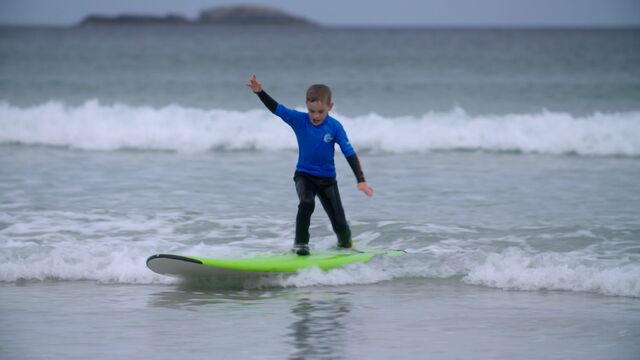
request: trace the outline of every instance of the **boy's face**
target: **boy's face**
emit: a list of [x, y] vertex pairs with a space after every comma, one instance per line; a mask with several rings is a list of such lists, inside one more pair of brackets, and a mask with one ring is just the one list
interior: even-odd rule
[[333, 103], [326, 104], [320, 101], [313, 102], [306, 102], [309, 114], [309, 118], [313, 125], [317, 126], [321, 124], [326, 118], [329, 112], [333, 108]]

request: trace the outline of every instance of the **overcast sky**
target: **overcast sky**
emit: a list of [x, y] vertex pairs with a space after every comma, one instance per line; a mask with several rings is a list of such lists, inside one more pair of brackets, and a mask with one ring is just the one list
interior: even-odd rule
[[222, 5], [251, 3], [274, 6], [290, 12], [327, 25], [393, 25], [408, 26], [412, 25], [431, 26], [640, 26], [640, 0], [395, 0], [391, 1], [359, 0], [322, 0], [318, 1], [298, 0], [251, 0], [247, 1], [221, 0], [0, 0], [0, 24], [24, 25], [71, 25], [80, 21], [84, 16], [95, 13], [110, 15], [127, 13], [162, 15], [171, 12], [195, 18], [201, 9]]

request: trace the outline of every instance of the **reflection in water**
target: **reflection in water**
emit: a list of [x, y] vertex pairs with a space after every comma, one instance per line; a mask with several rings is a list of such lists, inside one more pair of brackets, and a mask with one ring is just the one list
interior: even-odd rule
[[[191, 284], [183, 284], [177, 288], [167, 289], [151, 294], [149, 301], [149, 306], [167, 309], [194, 311], [205, 311], [202, 316], [210, 320], [215, 319], [219, 323], [234, 323], [234, 329], [247, 334], [247, 328], [265, 322], [265, 316], [270, 316], [271, 335], [281, 330], [288, 335], [283, 343], [273, 343], [272, 347], [264, 351], [271, 351], [279, 346], [291, 349], [288, 353], [291, 360], [304, 359], [341, 359], [346, 357], [345, 350], [350, 337], [348, 329], [348, 314], [353, 310], [349, 298], [353, 295], [346, 292], [331, 292], [315, 289], [277, 289], [259, 290], [211, 289], [195, 287]], [[268, 334], [261, 334], [260, 341], [270, 338]], [[293, 321], [287, 324], [288, 318], [287, 313], [293, 316]], [[235, 337], [228, 345], [232, 347], [233, 341], [241, 339]]]
[[236, 291], [238, 290], [199, 290], [186, 288], [175, 290], [171, 290], [158, 292], [151, 294], [149, 305], [155, 307], [174, 309], [187, 309], [198, 306], [216, 304], [233, 304], [246, 303], [254, 301], [262, 301], [273, 298], [274, 293], [270, 291], [246, 290]]
[[345, 327], [346, 315], [351, 311], [351, 305], [343, 294], [332, 293], [329, 299], [325, 293], [323, 299], [313, 299], [308, 296], [301, 296], [291, 312], [298, 319], [290, 325], [292, 342], [296, 350], [289, 359], [303, 359], [310, 358], [333, 359], [343, 358], [345, 345], [348, 340], [348, 335]]

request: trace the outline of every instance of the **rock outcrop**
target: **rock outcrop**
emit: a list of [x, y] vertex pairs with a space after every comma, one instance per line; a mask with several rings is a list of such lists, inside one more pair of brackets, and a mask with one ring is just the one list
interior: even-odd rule
[[201, 24], [208, 25], [214, 24], [219, 25], [284, 25], [307, 26], [318, 26], [317, 24], [302, 17], [292, 15], [282, 10], [273, 7], [257, 5], [235, 5], [231, 6], [221, 6], [201, 11], [198, 18], [193, 20], [181, 15], [173, 14], [169, 14], [164, 16], [142, 15], [123, 14], [114, 16], [94, 15], [90, 15], [84, 18], [79, 24], [80, 26], [103, 25], [160, 25], [169, 24], [184, 25], [182, 24], [199, 25]]
[[188, 24], [192, 22], [185, 17], [180, 15], [171, 14], [164, 16], [138, 15], [124, 14], [122, 15], [113, 16], [93, 15], [88, 16], [81, 21], [79, 25], [81, 26], [100, 25], [115, 25], [122, 24], [127, 25], [134, 24], [132, 25], [163, 24]]
[[312, 22], [304, 18], [292, 15], [284, 11], [273, 7], [253, 5], [236, 5], [232, 6], [221, 6], [207, 10], [201, 11], [198, 20], [199, 23], [216, 24], [250, 24], [263, 25], [314, 25]]

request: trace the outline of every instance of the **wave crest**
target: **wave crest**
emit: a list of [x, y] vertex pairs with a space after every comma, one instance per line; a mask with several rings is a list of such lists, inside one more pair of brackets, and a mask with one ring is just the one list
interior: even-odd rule
[[[218, 109], [204, 110], [173, 105], [161, 108], [137, 107], [121, 104], [105, 105], [94, 99], [76, 107], [54, 101], [27, 108], [16, 107], [4, 102], [0, 104], [0, 144], [59, 146], [85, 150], [115, 151], [127, 149], [173, 151], [189, 153], [217, 150], [241, 150], [272, 151], [296, 149], [296, 141], [289, 128], [265, 110], [238, 111]], [[408, 153], [438, 151], [489, 151], [552, 154], [571, 154], [593, 156], [640, 156], [640, 112], [632, 112], [605, 114], [597, 113], [582, 118], [565, 113], [544, 112], [532, 114], [491, 115], [470, 116], [462, 108], [442, 113], [428, 112], [421, 116], [384, 117], [373, 113], [366, 115], [350, 117], [334, 114], [343, 124], [357, 149], [395, 153]]]

